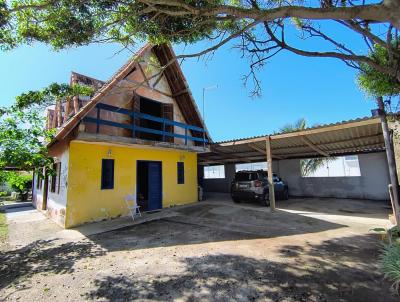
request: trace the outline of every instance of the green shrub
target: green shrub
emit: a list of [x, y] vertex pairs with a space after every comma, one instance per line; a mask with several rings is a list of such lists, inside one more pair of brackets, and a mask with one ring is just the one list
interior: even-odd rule
[[14, 190], [22, 194], [26, 193], [31, 187], [32, 183], [32, 175], [26, 174], [21, 174], [14, 172], [9, 172], [7, 176], [7, 184]]
[[398, 293], [400, 285], [400, 242], [398, 238], [394, 243], [390, 245], [386, 245], [383, 250], [380, 261], [380, 264], [384, 273], [387, 278], [393, 281], [393, 286]]
[[5, 191], [0, 191], [0, 199], [1, 197], [5, 197], [9, 194]]

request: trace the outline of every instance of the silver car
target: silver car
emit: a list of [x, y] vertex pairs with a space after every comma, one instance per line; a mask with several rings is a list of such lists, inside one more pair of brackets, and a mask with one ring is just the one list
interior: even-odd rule
[[[257, 171], [240, 171], [235, 173], [235, 177], [231, 185], [231, 196], [234, 202], [239, 202], [245, 200], [255, 200], [261, 202], [264, 206], [269, 206], [269, 196], [268, 175], [266, 171], [261, 170]], [[275, 194], [276, 197], [282, 199], [287, 200], [289, 196], [289, 192], [287, 184], [275, 174], [273, 174], [273, 178]]]

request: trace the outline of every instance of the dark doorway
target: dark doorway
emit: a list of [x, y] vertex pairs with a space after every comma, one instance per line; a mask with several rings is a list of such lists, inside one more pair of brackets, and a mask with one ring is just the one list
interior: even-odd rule
[[141, 208], [142, 211], [150, 211], [157, 210], [162, 208], [162, 166], [161, 162], [155, 161], [137, 161], [137, 198], [138, 204]]
[[[162, 118], [162, 103], [144, 98], [140, 98], [140, 112], [153, 116]], [[162, 131], [162, 123], [145, 119], [140, 119], [140, 126], [146, 128]], [[162, 141], [162, 135], [158, 134], [142, 132], [140, 134], [140, 138], [149, 140], [158, 141]]]

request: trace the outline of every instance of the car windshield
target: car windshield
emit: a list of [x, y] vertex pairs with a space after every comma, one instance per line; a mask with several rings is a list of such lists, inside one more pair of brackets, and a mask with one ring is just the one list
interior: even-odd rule
[[238, 172], [240, 173], [236, 173], [235, 178], [236, 181], [252, 181], [257, 179], [257, 174], [256, 172], [252, 173], [246, 172]]

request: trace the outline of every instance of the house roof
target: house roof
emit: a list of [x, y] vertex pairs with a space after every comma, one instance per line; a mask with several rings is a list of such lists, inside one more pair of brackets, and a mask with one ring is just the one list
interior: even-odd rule
[[[160, 62], [161, 66], [168, 65], [164, 71], [164, 74], [171, 89], [172, 95], [179, 107], [185, 120], [188, 124], [204, 128], [206, 132], [207, 140], [212, 141], [202, 119], [187, 82], [177, 61], [171, 46], [166, 44], [158, 45], [153, 45], [149, 43], [143, 46], [131, 59], [118, 70], [115, 73], [107, 82], [105, 82], [76, 73], [72, 74], [85, 81], [89, 81], [97, 84], [101, 82], [102, 86], [95, 93], [88, 103], [84, 106], [70, 119], [59, 128], [55, 136], [48, 146], [50, 146], [56, 142], [64, 139], [95, 106], [109, 92], [122, 80], [133, 71], [142, 56], [148, 51], [152, 50]], [[194, 137], [200, 134], [193, 133]]]
[[271, 146], [272, 158], [279, 159], [310, 158], [314, 157], [331, 156], [337, 156], [349, 154], [356, 154], [381, 151], [385, 150], [385, 147], [380, 119], [366, 117], [353, 120], [344, 121], [336, 123], [317, 126], [298, 131], [284, 132], [267, 135], [223, 141], [214, 143], [210, 146], [211, 151], [203, 154], [199, 154], [199, 163], [206, 164], [215, 164], [231, 162], [254, 162], [266, 160], [266, 139], [269, 137], [271, 141]]

